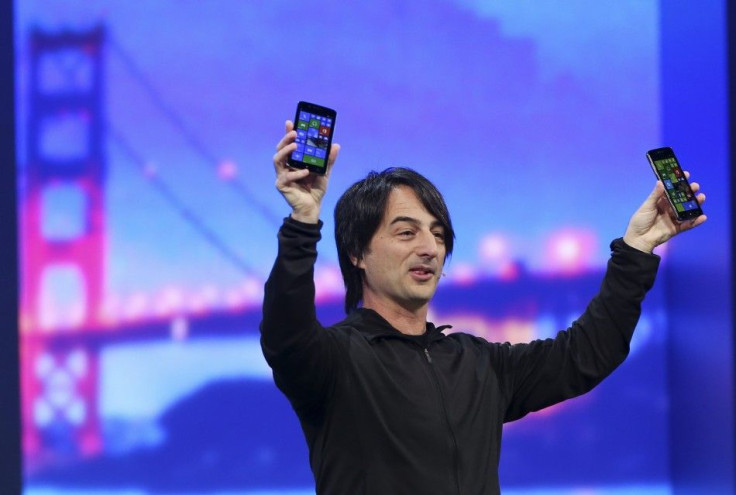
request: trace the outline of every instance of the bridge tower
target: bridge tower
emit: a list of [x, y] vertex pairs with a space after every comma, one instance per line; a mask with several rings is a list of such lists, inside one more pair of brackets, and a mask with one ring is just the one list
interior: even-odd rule
[[31, 465], [61, 455], [72, 457], [92, 455], [100, 451], [102, 444], [97, 401], [98, 371], [98, 350], [84, 343], [83, 334], [100, 330], [105, 268], [105, 192], [106, 162], [104, 140], [103, 83], [104, 79], [103, 52], [105, 33], [101, 26], [87, 31], [50, 33], [36, 29], [30, 33], [27, 96], [26, 156], [20, 173], [21, 281], [20, 331], [21, 335], [23, 441], [24, 451]]

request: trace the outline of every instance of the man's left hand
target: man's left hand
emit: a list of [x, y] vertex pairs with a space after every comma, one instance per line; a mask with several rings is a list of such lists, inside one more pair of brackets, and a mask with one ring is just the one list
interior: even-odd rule
[[[680, 222], [678, 221], [666, 196], [665, 188], [661, 181], [657, 181], [655, 188], [649, 196], [630, 219], [623, 241], [630, 246], [650, 254], [654, 248], [680, 233], [691, 229], [705, 222], [707, 218], [704, 214], [694, 219]], [[706, 196], [702, 193], [698, 193], [700, 187], [698, 183], [691, 183], [691, 188], [700, 206], [704, 203]], [[689, 178], [689, 173], [685, 171], [685, 176]]]

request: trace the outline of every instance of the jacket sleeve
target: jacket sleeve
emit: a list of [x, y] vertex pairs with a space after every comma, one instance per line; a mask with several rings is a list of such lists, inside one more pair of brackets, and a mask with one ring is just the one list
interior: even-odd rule
[[611, 243], [612, 254], [599, 293], [593, 298], [580, 318], [565, 331], [559, 332], [554, 339], [538, 340], [527, 344], [505, 345], [501, 353], [504, 357], [509, 401], [504, 421], [511, 421], [569, 398], [575, 397], [589, 391], [613, 371], [627, 357], [631, 339], [641, 313], [641, 304], [646, 293], [653, 285], [660, 258], [655, 255], [644, 253], [628, 246], [620, 238]]
[[262, 351], [267, 362], [272, 369], [276, 384], [289, 399], [296, 411], [310, 410], [320, 405], [329, 394], [334, 374], [335, 354], [331, 348], [334, 344], [316, 318], [314, 278], [314, 266], [317, 256], [316, 244], [320, 239], [321, 222], [315, 225], [302, 223], [287, 217], [278, 233], [278, 255], [264, 289], [263, 316], [260, 326]]

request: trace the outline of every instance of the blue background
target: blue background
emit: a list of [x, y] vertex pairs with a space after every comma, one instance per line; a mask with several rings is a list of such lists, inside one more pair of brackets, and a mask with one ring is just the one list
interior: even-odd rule
[[[669, 144], [708, 193], [708, 225], [660, 250], [665, 266], [647, 302], [627, 363], [593, 393], [506, 426], [500, 472], [505, 493], [586, 489], [593, 493], [669, 493], [681, 450], [699, 446], [726, 454], [709, 468], [727, 491], [733, 451], [716, 445], [718, 435], [728, 436], [733, 408], [731, 370], [727, 157], [724, 60], [718, 59], [717, 2], [674, 22], [662, 24], [663, 6], [653, 1], [486, 2], [466, 0], [347, 3], [241, 2], [101, 2], [25, 1], [16, 3], [19, 158], [21, 177], [25, 160], [29, 28], [82, 30], [102, 24], [109, 34], [105, 52], [105, 112], [107, 116], [106, 263], [103, 273], [109, 327], [122, 335], [101, 348], [98, 396], [104, 441], [103, 453], [92, 457], [76, 455], [74, 442], [51, 441], [52, 460], [26, 470], [27, 493], [202, 493], [309, 492], [311, 481], [304, 442], [287, 403], [276, 391], [258, 349], [257, 324], [262, 285], [275, 255], [275, 233], [288, 208], [273, 187], [272, 153], [298, 100], [314, 101], [338, 110], [335, 138], [342, 146], [323, 211], [330, 212], [341, 191], [371, 170], [397, 165], [414, 167], [435, 182], [446, 196], [458, 237], [455, 252], [432, 309], [433, 320], [495, 340], [521, 341], [548, 336], [572, 322], [598, 287], [611, 239], [622, 235], [629, 217], [655, 184], [643, 152]], [[333, 220], [327, 214], [317, 273], [319, 311], [324, 324], [340, 319], [342, 289], [331, 233]], [[45, 229], [50, 235], [78, 231], [79, 196], [64, 190], [50, 197]], [[700, 388], [718, 421], [696, 420], [706, 430], [684, 436], [678, 426], [693, 419], [679, 385]], [[712, 330], [700, 362], [701, 380], [676, 365], [690, 349], [691, 331], [706, 321]], [[71, 313], [85, 295], [74, 280], [59, 276], [46, 289], [61, 309]], [[144, 340], [122, 337], [139, 324], [173, 329]], [[61, 318], [48, 331], [75, 334], [81, 346], [93, 337]], [[48, 148], [60, 154], [71, 152], [77, 137], [73, 126]], [[694, 292], [704, 299], [684, 312], [671, 302]], [[700, 64], [703, 50], [715, 57], [695, 79], [686, 60]], [[702, 19], [699, 35], [681, 36], [687, 20]], [[155, 184], [165, 184], [173, 196], [163, 197]], [[136, 159], [122, 147], [120, 136], [135, 150]]]

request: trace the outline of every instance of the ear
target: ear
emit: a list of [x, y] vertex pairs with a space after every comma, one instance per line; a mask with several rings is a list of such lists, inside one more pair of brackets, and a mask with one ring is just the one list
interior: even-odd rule
[[364, 263], [362, 258], [358, 259], [355, 255], [350, 255], [350, 260], [353, 265], [354, 266], [361, 269], [364, 269]]

